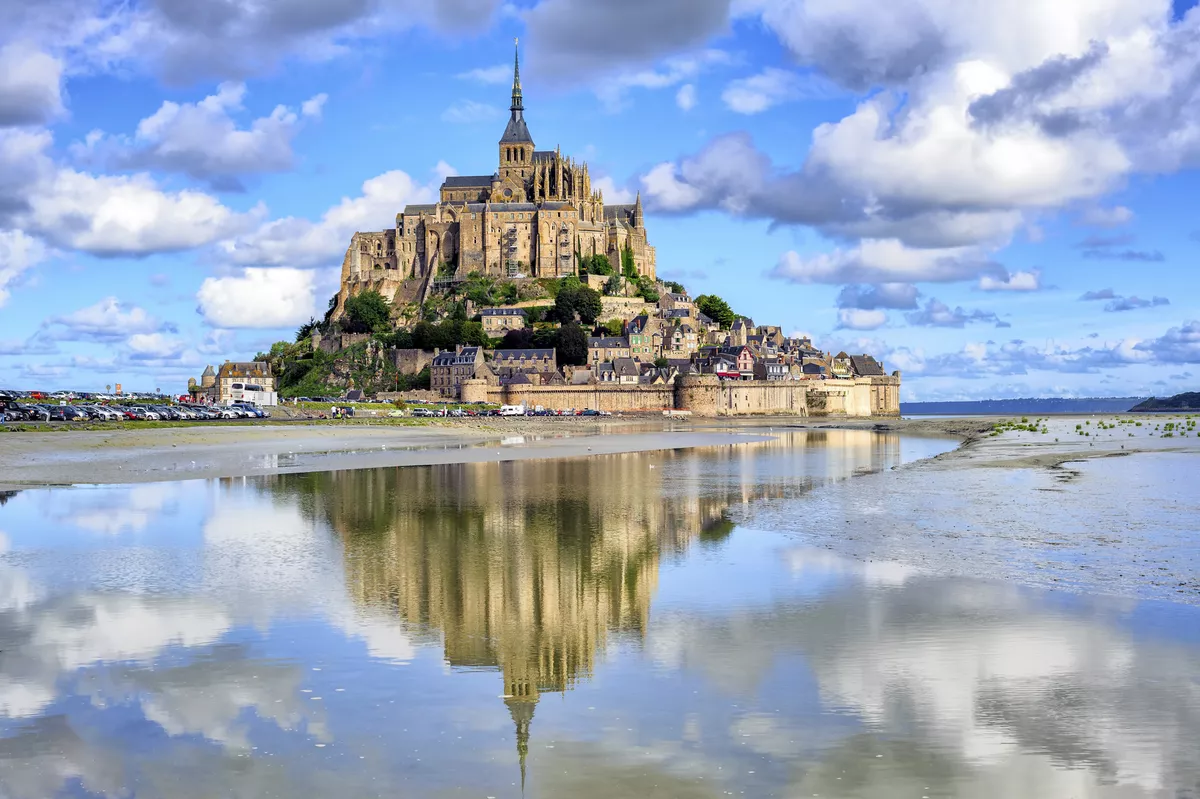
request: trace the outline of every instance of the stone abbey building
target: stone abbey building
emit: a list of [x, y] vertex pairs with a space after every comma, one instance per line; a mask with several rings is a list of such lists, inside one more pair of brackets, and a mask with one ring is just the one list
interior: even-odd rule
[[635, 204], [606, 205], [602, 192], [593, 189], [587, 164], [562, 155], [560, 150], [538, 150], [525, 120], [518, 56], [515, 60], [510, 119], [498, 144], [498, 171], [489, 175], [448, 177], [440, 188], [440, 199], [436, 204], [409, 205], [397, 214], [394, 230], [355, 233], [344, 260], [336, 313], [340, 314], [347, 297], [374, 288], [395, 304], [422, 301], [434, 277], [464, 277], [474, 272], [499, 277], [561, 277], [578, 273], [579, 258], [603, 253], [618, 270], [623, 250], [630, 250], [639, 275], [656, 277], [655, 249], [648, 243], [640, 194]]

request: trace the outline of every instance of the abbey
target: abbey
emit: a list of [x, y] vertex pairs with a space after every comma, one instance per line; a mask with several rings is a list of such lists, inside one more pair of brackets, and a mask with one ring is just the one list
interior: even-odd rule
[[634, 204], [606, 205], [602, 192], [593, 190], [588, 165], [562, 155], [559, 150], [537, 150], [525, 119], [518, 56], [515, 60], [510, 119], [498, 144], [498, 170], [490, 175], [448, 177], [440, 188], [439, 203], [410, 205], [397, 215], [395, 229], [354, 234], [343, 264], [338, 311], [347, 297], [370, 287], [394, 302], [416, 302], [424, 297], [432, 277], [465, 277], [473, 272], [500, 277], [561, 277], [578, 273], [580, 259], [602, 253], [619, 270], [622, 253], [630, 252], [638, 273], [652, 279], [656, 276], [655, 249], [648, 244], [640, 195]]

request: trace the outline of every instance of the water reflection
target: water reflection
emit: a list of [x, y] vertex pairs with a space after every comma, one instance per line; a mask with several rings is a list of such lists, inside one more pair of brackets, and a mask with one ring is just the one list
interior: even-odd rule
[[869, 434], [819, 431], [743, 446], [590, 458], [343, 472], [157, 486], [21, 493], [0, 514], [0, 796], [446, 796], [711, 797], [733, 792], [753, 796], [1189, 796], [1200, 773], [1194, 741], [1200, 732], [1200, 653], [1193, 609], [1051, 595], [1001, 585], [931, 577], [908, 565], [846, 561], [770, 532], [734, 526], [740, 510], [783, 499], [802, 510], [807, 493], [860, 471], [885, 469], [934, 445]]

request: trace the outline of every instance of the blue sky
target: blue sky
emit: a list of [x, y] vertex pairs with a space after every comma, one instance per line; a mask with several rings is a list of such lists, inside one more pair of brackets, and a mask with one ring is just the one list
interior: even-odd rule
[[903, 373], [906, 400], [1043, 395], [1169, 394], [1200, 387], [1200, 276], [1191, 266], [1199, 251], [1200, 13], [1192, 3], [1164, 0], [1013, 0], [1002, 5], [978, 0], [613, 0], [602, 4], [576, 0], [260, 0], [195, 7], [191, 0], [47, 0], [0, 9], [0, 387], [101, 389], [107, 384], [179, 390], [208, 363], [251, 356], [326, 307], [351, 232], [387, 228], [403, 205], [431, 198], [444, 174], [490, 174], [507, 113], [514, 36], [521, 38], [526, 117], [539, 148], [555, 147], [588, 161], [611, 203], [642, 191], [661, 275], [727, 298], [738, 312], [812, 336], [824, 348], [872, 352]]

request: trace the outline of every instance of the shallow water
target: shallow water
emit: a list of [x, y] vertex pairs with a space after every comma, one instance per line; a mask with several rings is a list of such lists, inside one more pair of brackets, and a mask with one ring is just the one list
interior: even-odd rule
[[2, 797], [638, 797], [1195, 797], [1200, 783], [1200, 611], [1185, 605], [1071, 595], [927, 573], [900, 562], [849, 560], [763, 521], [785, 506], [809, 528], [844, 523], [819, 500], [855, 477], [949, 449], [949, 442], [854, 431], [808, 431], [741, 446], [549, 460], [382, 469], [230, 480], [32, 491], [5, 498], [0, 511], [0, 787]]

